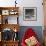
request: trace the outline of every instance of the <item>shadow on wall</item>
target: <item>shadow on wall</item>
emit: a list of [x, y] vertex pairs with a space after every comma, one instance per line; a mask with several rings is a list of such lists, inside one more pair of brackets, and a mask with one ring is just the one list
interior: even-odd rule
[[42, 37], [43, 34], [42, 33], [43, 29], [42, 31], [42, 26], [21, 26], [20, 28], [19, 35], [20, 43], [22, 39], [26, 30], [29, 28], [32, 28], [36, 33], [38, 38], [41, 43], [43, 42], [43, 35]]

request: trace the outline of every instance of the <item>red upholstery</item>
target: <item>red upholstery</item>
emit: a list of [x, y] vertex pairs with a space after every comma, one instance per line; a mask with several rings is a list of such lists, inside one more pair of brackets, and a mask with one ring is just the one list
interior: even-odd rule
[[[35, 32], [34, 32], [32, 28], [28, 28], [25, 33], [24, 37], [22, 39], [21, 45], [24, 46], [26, 46], [25, 39], [29, 39], [27, 38], [34, 36], [36, 37], [37, 36]], [[41, 46], [39, 42], [34, 46]]]

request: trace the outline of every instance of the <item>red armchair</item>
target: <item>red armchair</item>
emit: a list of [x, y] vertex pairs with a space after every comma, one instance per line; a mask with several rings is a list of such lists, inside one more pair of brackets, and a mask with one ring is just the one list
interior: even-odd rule
[[[41, 45], [37, 39], [36, 37], [37, 37], [36, 33], [34, 32], [32, 28], [28, 28], [25, 33], [24, 37], [22, 39], [21, 46], [27, 46], [27, 45], [25, 41], [27, 39], [31, 38], [32, 36], [36, 38], [37, 42], [34, 46], [41, 46]], [[31, 45], [30, 44], [30, 46], [31, 46]]]

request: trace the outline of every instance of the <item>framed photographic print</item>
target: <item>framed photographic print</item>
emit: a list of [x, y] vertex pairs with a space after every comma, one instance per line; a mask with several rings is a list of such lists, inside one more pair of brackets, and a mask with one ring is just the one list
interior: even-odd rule
[[26, 20], [31, 21], [29, 20], [33, 21], [36, 21], [37, 19], [37, 8], [35, 7], [24, 7], [23, 10], [23, 19]]
[[2, 10], [2, 15], [9, 15], [9, 10]]

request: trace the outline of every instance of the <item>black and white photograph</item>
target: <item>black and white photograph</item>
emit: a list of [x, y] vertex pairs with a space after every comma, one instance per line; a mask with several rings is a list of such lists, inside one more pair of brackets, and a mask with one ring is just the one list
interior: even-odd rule
[[25, 7], [23, 8], [24, 12], [23, 10], [24, 16], [24, 20], [29, 20], [33, 21], [37, 20], [37, 12], [36, 14], [37, 8], [35, 7]]

